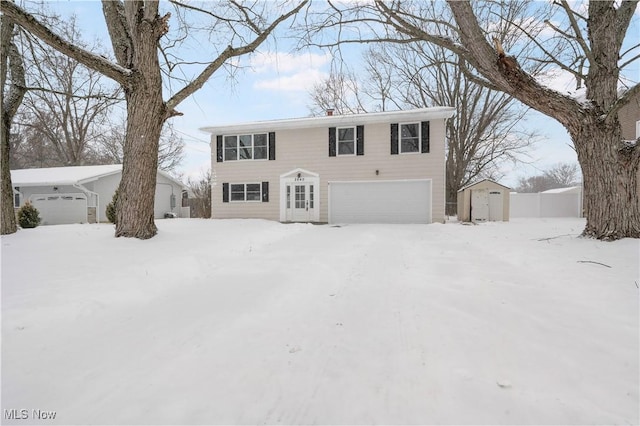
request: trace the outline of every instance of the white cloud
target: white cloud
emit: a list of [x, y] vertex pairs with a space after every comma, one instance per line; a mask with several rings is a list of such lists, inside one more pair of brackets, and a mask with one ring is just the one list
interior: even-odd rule
[[550, 70], [536, 78], [538, 82], [553, 90], [566, 94], [574, 95], [579, 92], [576, 88], [576, 77], [569, 72], [558, 68]]
[[289, 75], [281, 75], [274, 78], [259, 80], [255, 82], [253, 87], [257, 89], [285, 91], [308, 91], [317, 83], [328, 77], [328, 73], [315, 69], [306, 69], [303, 71], [299, 71]]

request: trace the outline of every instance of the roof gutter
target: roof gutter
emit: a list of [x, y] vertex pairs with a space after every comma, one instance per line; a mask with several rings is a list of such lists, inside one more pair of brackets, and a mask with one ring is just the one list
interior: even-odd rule
[[355, 123], [363, 124], [418, 120], [445, 119], [449, 118], [455, 114], [455, 108], [451, 107], [434, 107], [419, 109], [343, 115], [329, 115], [325, 116], [274, 120], [211, 126], [200, 128], [201, 131], [212, 134], [224, 134], [245, 131], [264, 131], [297, 129], [309, 127], [336, 126], [351, 124]]

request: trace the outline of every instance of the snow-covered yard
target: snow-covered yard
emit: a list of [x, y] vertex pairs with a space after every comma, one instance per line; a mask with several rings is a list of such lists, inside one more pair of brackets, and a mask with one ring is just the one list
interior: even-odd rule
[[[471, 226], [457, 224], [320, 226], [251, 220], [158, 220], [159, 235], [151, 240], [115, 239], [109, 225], [68, 225], [41, 227], [2, 237], [2, 421], [7, 424], [589, 424], [637, 424], [639, 420], [639, 241], [630, 239], [609, 243], [577, 238], [585, 223], [579, 219], [537, 219]], [[55, 410], [55, 419], [37, 421], [33, 416]]]

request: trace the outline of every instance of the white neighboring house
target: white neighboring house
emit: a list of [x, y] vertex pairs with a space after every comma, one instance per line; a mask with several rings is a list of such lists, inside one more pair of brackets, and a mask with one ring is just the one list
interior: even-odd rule
[[[106, 207], [110, 202], [120, 182], [122, 174], [122, 165], [99, 165], [97, 166], [78, 166], [12, 170], [11, 175], [14, 192], [14, 207], [18, 208], [29, 200], [39, 211], [43, 225], [106, 222]], [[154, 218], [164, 218], [168, 213], [175, 217], [189, 217], [188, 208], [182, 208], [182, 199], [187, 187], [164, 171], [158, 170], [155, 197]]]

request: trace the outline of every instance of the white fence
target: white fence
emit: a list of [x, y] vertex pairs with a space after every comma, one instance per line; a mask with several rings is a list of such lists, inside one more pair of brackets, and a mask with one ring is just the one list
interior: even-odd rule
[[582, 217], [582, 197], [581, 193], [510, 193], [510, 218], [539, 217]]

